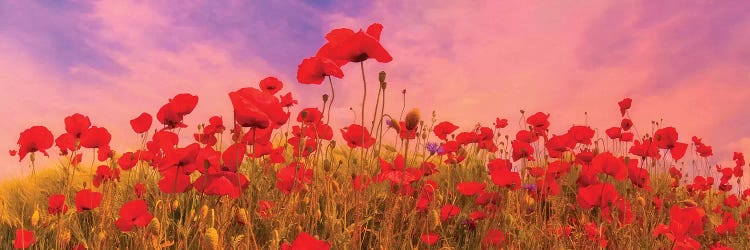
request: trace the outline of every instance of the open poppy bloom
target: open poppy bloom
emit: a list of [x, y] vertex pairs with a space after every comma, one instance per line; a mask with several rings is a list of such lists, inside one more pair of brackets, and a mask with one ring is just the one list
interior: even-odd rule
[[66, 132], [72, 135], [76, 138], [80, 138], [81, 134], [87, 130], [91, 125], [89, 117], [78, 113], [72, 114], [74, 115], [69, 116], [64, 119]]
[[318, 56], [322, 56], [327, 57], [333, 60], [338, 60], [352, 62], [361, 62], [373, 57], [377, 62], [386, 63], [392, 61], [392, 57], [380, 43], [380, 36], [383, 26], [378, 23], [373, 23], [368, 28], [366, 32], [360, 29], [357, 33], [350, 29], [342, 28], [333, 30], [326, 35], [326, 38], [329, 42], [318, 52]]
[[21, 132], [17, 143], [19, 146], [18, 154], [20, 158], [19, 162], [23, 160], [28, 153], [33, 153], [38, 151], [43, 153], [45, 156], [49, 156], [46, 150], [52, 147], [54, 138], [50, 130], [43, 126], [32, 126], [32, 127]]
[[282, 110], [283, 108], [277, 97], [274, 96], [268, 92], [261, 91], [255, 88], [247, 87], [228, 93], [234, 109], [234, 115], [237, 123], [244, 127], [263, 129], [270, 127], [276, 128], [286, 123], [290, 115]]
[[359, 147], [368, 148], [374, 144], [375, 140], [370, 134], [367, 129], [357, 124], [351, 124], [346, 128], [341, 130], [342, 135], [347, 142], [347, 144], [350, 148], [354, 148]]
[[204, 174], [196, 179], [193, 184], [196, 190], [208, 195], [218, 195], [216, 196], [226, 195], [232, 198], [238, 198], [244, 189], [246, 189], [249, 183], [247, 178], [242, 174], [229, 171], [221, 171], [216, 173]]
[[434, 245], [438, 241], [440, 237], [438, 234], [434, 233], [425, 233], [420, 236], [422, 242], [425, 244], [429, 246]]
[[96, 208], [100, 205], [102, 198], [102, 194], [98, 192], [94, 192], [89, 189], [84, 189], [77, 192], [75, 199], [76, 208], [78, 212], [86, 211], [88, 210], [92, 210]]
[[143, 200], [132, 200], [122, 205], [119, 212], [120, 218], [114, 223], [120, 231], [127, 232], [133, 230], [133, 228], [142, 228], [146, 226], [150, 223], [153, 218], [153, 216], [148, 210], [146, 202]]
[[690, 206], [688, 207], [682, 208], [677, 205], [673, 205], [670, 209], [670, 221], [669, 225], [660, 224], [653, 230], [653, 236], [656, 237], [662, 234], [666, 235], [668, 239], [674, 242], [675, 248], [680, 249], [700, 249], [700, 243], [693, 238], [704, 234], [704, 225], [706, 221], [706, 216], [704, 208]]
[[331, 247], [329, 243], [325, 241], [317, 239], [305, 232], [300, 232], [295, 239], [291, 244], [285, 243], [281, 246], [281, 250], [327, 250]]
[[463, 195], [468, 196], [472, 196], [478, 193], [479, 193], [483, 192], [486, 186], [486, 184], [485, 183], [475, 182], [461, 182], [457, 184], [457, 190]]
[[271, 94], [272, 95], [274, 95], [283, 88], [283, 84], [280, 80], [275, 77], [269, 77], [262, 79], [259, 83], [259, 85], [260, 89]]
[[548, 121], [549, 115], [541, 112], [538, 112], [528, 117], [526, 121], [529, 125], [531, 125], [534, 130], [543, 134], [545, 133], [551, 123]]
[[498, 247], [503, 243], [505, 242], [505, 236], [503, 232], [497, 229], [489, 229], [486, 234], [482, 241], [482, 245], [487, 246]]
[[443, 121], [445, 122], [438, 123], [433, 129], [434, 134], [440, 139], [442, 140], [446, 140], [447, 135], [453, 133], [456, 129], [460, 128], [459, 127], [447, 121]]
[[620, 196], [615, 189], [611, 184], [605, 183], [599, 183], [597, 184], [593, 184], [586, 187], [582, 187], [578, 189], [577, 201], [579, 206], [584, 209], [589, 209], [593, 207], [598, 207], [603, 208], [609, 206], [609, 204], [615, 201]]
[[674, 127], [666, 127], [657, 130], [654, 134], [654, 142], [656, 142], [658, 148], [665, 149], [669, 149], [672, 156], [675, 160], [681, 159], [684, 155], [686, 151], [688, 145], [685, 143], [678, 142], [678, 133]]
[[459, 207], [449, 204], [447, 204], [442, 207], [440, 211], [440, 220], [442, 221], [446, 221], [456, 216], [461, 211]]
[[67, 212], [68, 208], [68, 207], [65, 203], [65, 196], [62, 194], [54, 194], [56, 195], [51, 195], [48, 200], [48, 212], [53, 215], [63, 214]]
[[106, 128], [93, 126], [87, 130], [81, 135], [80, 142], [81, 146], [87, 148], [93, 148], [108, 147], [111, 140], [111, 135]]
[[620, 111], [622, 116], [624, 116], [626, 111], [631, 108], [632, 103], [632, 99], [630, 98], [624, 98], [624, 99], [619, 102], [618, 101], [619, 109]]
[[137, 117], [131, 120], [130, 121], [131, 127], [135, 133], [139, 133], [137, 134], [143, 133], [149, 130], [152, 123], [153, 117], [149, 114], [144, 112]]
[[593, 171], [604, 173], [609, 175], [620, 181], [625, 180], [628, 176], [628, 169], [624, 162], [621, 158], [614, 157], [610, 152], [605, 152], [599, 154], [594, 157], [591, 163], [591, 167]]
[[509, 120], [505, 119], [496, 118], [496, 120], [494, 124], [495, 126], [495, 128], [504, 128], [508, 125], [508, 121]]
[[13, 245], [15, 249], [25, 249], [30, 247], [36, 240], [34, 236], [34, 232], [22, 229], [17, 229], [15, 233], [15, 237]]
[[168, 128], [170, 129], [177, 128], [184, 128], [188, 126], [182, 122], [185, 115], [190, 114], [196, 106], [199, 98], [193, 95], [185, 93], [183, 93], [175, 96], [174, 98], [170, 99], [168, 103], [162, 106], [159, 110], [156, 115], [158, 120]]
[[302, 190], [303, 186], [307, 185], [312, 183], [313, 175], [313, 169], [305, 169], [301, 163], [293, 163], [285, 167], [280, 169], [276, 174], [277, 180], [276, 184], [280, 191], [285, 194], [289, 194], [293, 191], [297, 191]]
[[331, 76], [341, 78], [344, 76], [343, 72], [338, 64], [332, 60], [328, 58], [317, 56], [304, 59], [299, 65], [297, 73], [297, 81], [304, 84], [321, 84], [326, 76]]

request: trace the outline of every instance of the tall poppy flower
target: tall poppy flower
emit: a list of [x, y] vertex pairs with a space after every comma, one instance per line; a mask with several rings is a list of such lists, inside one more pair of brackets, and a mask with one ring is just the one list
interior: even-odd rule
[[460, 208], [454, 205], [449, 204], [442, 206], [440, 213], [440, 220], [442, 221], [446, 221], [454, 217], [460, 213]]
[[87, 148], [98, 148], [106, 146], [108, 147], [111, 140], [111, 135], [106, 128], [94, 126], [87, 130], [81, 135], [80, 142], [81, 146]]
[[494, 124], [495, 128], [505, 128], [508, 124], [508, 120], [506, 119], [504, 119], [496, 118], [496, 120]]
[[169, 99], [169, 102], [160, 108], [156, 115], [158, 120], [168, 128], [183, 128], [188, 126], [182, 122], [185, 115], [190, 114], [196, 106], [198, 102], [199, 97], [187, 93], [183, 93], [177, 95], [171, 99]]
[[440, 139], [442, 140], [446, 140], [447, 135], [453, 133], [456, 129], [460, 128], [459, 127], [450, 122], [446, 121], [442, 122], [437, 124], [433, 129], [434, 134]]
[[632, 103], [632, 99], [630, 98], [624, 98], [624, 99], [619, 102], [618, 101], [619, 109], [620, 111], [622, 116], [624, 116], [626, 111], [631, 108]]
[[230, 171], [221, 171], [219, 172], [204, 174], [196, 179], [193, 184], [196, 190], [208, 195], [215, 195], [219, 196], [226, 195], [232, 198], [238, 198], [244, 189], [246, 189], [249, 183], [247, 177], [241, 174]]
[[267, 92], [264, 92], [257, 89], [247, 87], [228, 93], [233, 106], [235, 119], [243, 127], [249, 127], [253, 128], [264, 129], [268, 127], [272, 127], [276, 128], [286, 123], [290, 115], [282, 110], [283, 108], [277, 97]]
[[49, 156], [46, 150], [52, 147], [54, 138], [50, 130], [43, 126], [33, 126], [21, 132], [17, 143], [19, 146], [18, 154], [20, 158], [19, 162], [23, 160], [28, 153], [38, 152], [36, 151], [42, 152], [45, 156]]
[[426, 245], [430, 246], [436, 244], [440, 237], [438, 234], [434, 233], [422, 233], [420, 237], [422, 242]]
[[145, 113], [142, 113], [137, 117], [131, 120], [130, 121], [131, 127], [135, 133], [139, 133], [137, 134], [143, 133], [149, 130], [152, 123], [153, 118], [150, 114], [143, 112]]
[[367, 129], [357, 124], [351, 124], [346, 128], [341, 130], [342, 135], [347, 142], [347, 145], [351, 148], [359, 147], [368, 148], [374, 144], [375, 140], [370, 134]]
[[687, 143], [678, 142], [678, 133], [674, 127], [666, 127], [657, 130], [654, 134], [654, 140], [659, 148], [664, 149], [669, 149], [672, 156], [675, 160], [681, 159], [684, 155], [686, 151], [687, 147]]
[[608, 205], [616, 200], [620, 196], [615, 189], [611, 184], [605, 183], [598, 183], [600, 184], [595, 184], [584, 187], [578, 188], [577, 202], [580, 207], [584, 209], [588, 209], [594, 207], [598, 207], [602, 208]]
[[102, 198], [102, 194], [98, 192], [94, 192], [89, 189], [84, 189], [77, 192], [75, 199], [76, 208], [78, 212], [80, 212], [88, 210], [92, 210], [96, 208], [100, 205]]
[[541, 112], [538, 112], [528, 117], [526, 121], [528, 124], [532, 126], [535, 131], [544, 133], [548, 128], [550, 124], [549, 120], [548, 122], [549, 115]]
[[67, 213], [68, 207], [65, 203], [65, 196], [62, 194], [54, 194], [56, 195], [51, 195], [48, 200], [48, 213], [54, 215]]
[[314, 56], [309, 58], [303, 59], [301, 63], [299, 64], [297, 74], [297, 78], [298, 82], [305, 84], [321, 84], [326, 76], [331, 76], [341, 78], [344, 76], [343, 72], [338, 64], [332, 60], [327, 58], [318, 56]]
[[78, 113], [72, 115], [65, 118], [64, 120], [66, 132], [76, 137], [76, 138], [80, 138], [81, 134], [87, 130], [91, 125], [89, 117]]
[[34, 236], [34, 232], [22, 229], [17, 229], [15, 233], [15, 237], [13, 245], [15, 249], [25, 249], [30, 247], [36, 240]]
[[486, 184], [485, 183], [475, 182], [461, 182], [457, 184], [457, 190], [462, 194], [466, 196], [472, 196], [478, 193], [482, 193], [486, 186]]
[[300, 232], [295, 239], [291, 244], [286, 243], [281, 246], [281, 250], [327, 250], [331, 247], [329, 243], [325, 241], [317, 239], [305, 232]]
[[120, 217], [115, 223], [118, 229], [123, 232], [127, 232], [133, 230], [133, 228], [142, 228], [146, 226], [150, 223], [153, 218], [153, 216], [148, 210], [146, 202], [143, 200], [132, 200], [122, 205], [119, 212]]
[[283, 88], [283, 84], [278, 78], [274, 77], [266, 77], [259, 82], [259, 85], [260, 89], [271, 94], [272, 95], [274, 95]]
[[628, 176], [628, 169], [626, 165], [621, 158], [614, 157], [610, 152], [605, 152], [599, 154], [594, 157], [591, 163], [591, 167], [595, 171], [604, 173], [609, 175], [620, 181], [625, 180]]
[[344, 60], [350, 62], [361, 62], [373, 57], [377, 62], [386, 63], [392, 61], [392, 57], [380, 43], [380, 36], [383, 26], [377, 22], [369, 26], [366, 32], [360, 29], [357, 33], [347, 28], [336, 29], [328, 33], [325, 38], [330, 42], [323, 47], [329, 46], [329, 49], [320, 48], [319, 55], [321, 55], [321, 51], [326, 51], [325, 56], [334, 60]]

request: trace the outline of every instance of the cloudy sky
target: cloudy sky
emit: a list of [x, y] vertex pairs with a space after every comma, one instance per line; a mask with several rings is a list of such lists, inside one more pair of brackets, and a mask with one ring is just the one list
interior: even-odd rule
[[[128, 121], [144, 111], [153, 114], [173, 95], [185, 92], [200, 96], [198, 106], [186, 121], [193, 126], [215, 114], [227, 116], [232, 111], [227, 92], [253, 85], [266, 76], [276, 76], [285, 83], [283, 93], [290, 90], [300, 101], [298, 108], [320, 106], [320, 96], [328, 91], [328, 86], [296, 84], [295, 75], [300, 59], [313, 55], [324, 42], [324, 35], [334, 27], [365, 28], [374, 21], [384, 24], [381, 42], [395, 59], [386, 65], [367, 60], [365, 66], [372, 84], [381, 70], [389, 72], [388, 110], [398, 113], [401, 108], [400, 89], [407, 89], [406, 108], [416, 107], [426, 114], [436, 111], [440, 120], [450, 120], [466, 129], [477, 123], [488, 125], [498, 116], [517, 121], [521, 110], [551, 112], [552, 133], [563, 133], [571, 124], [584, 124], [587, 111], [589, 124], [602, 130], [620, 123], [617, 102], [625, 97], [633, 98], [632, 116], [638, 128], [649, 131], [652, 119], [677, 128], [683, 141], [696, 134], [715, 149], [714, 163], [730, 159], [734, 150], [750, 155], [750, 19], [750, 1], [361, 1], [277, 1], [154, 1], [1, 1], [0, 6], [0, 142], [6, 150], [15, 148], [19, 133], [32, 125], [46, 125], [56, 136], [64, 132], [63, 117], [78, 112], [89, 116], [93, 124], [106, 127], [113, 133], [113, 148], [123, 150], [137, 146], [138, 137], [131, 132]], [[358, 107], [362, 90], [357, 65], [345, 65], [345, 79], [336, 81], [337, 96], [332, 119], [339, 127], [352, 121], [351, 107]], [[0, 174], [6, 177], [29, 173], [22, 163], [5, 153], [0, 154]], [[377, 93], [373, 83], [369, 93]], [[53, 165], [54, 158], [42, 162]]]

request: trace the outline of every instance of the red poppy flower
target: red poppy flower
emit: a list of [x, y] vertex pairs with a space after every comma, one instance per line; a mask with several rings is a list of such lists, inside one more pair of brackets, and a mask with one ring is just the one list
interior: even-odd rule
[[708, 157], [713, 155], [713, 152], [712, 147], [704, 144], [702, 144], [697, 146], [696, 151], [701, 157]]
[[88, 116], [83, 115], [78, 113], [76, 113], [70, 116], [69, 116], [64, 119], [66, 132], [76, 137], [76, 138], [80, 138], [81, 134], [87, 130], [91, 125], [91, 123]]
[[592, 138], [594, 137], [595, 131], [589, 127], [587, 126], [573, 126], [568, 130], [568, 134], [572, 136], [575, 140], [578, 143], [582, 144], [591, 145], [592, 143]]
[[602, 228], [597, 227], [596, 223], [592, 222], [588, 224], [586, 224], [585, 228], [586, 234], [589, 240], [594, 242], [597, 243], [601, 250], [602, 249], [607, 248], [608, 242], [606, 238], [605, 231], [606, 227], [600, 227]]
[[441, 221], [446, 221], [454, 217], [460, 213], [460, 208], [456, 206], [449, 204], [442, 206], [440, 213], [440, 217]]
[[619, 195], [612, 185], [607, 183], [600, 183], [578, 188], [577, 202], [580, 207], [584, 209], [589, 209], [593, 207], [600, 207], [602, 208], [609, 205], [612, 202], [619, 198]]
[[654, 138], [658, 148], [665, 149], [669, 149], [672, 156], [675, 160], [681, 159], [684, 155], [687, 149], [687, 144], [685, 143], [677, 142], [678, 136], [676, 129], [673, 127], [668, 127], [657, 130], [654, 134]]
[[621, 127], [623, 131], [628, 131], [632, 128], [633, 124], [633, 123], [630, 119], [624, 118], [621, 122]]
[[56, 195], [51, 195], [48, 200], [48, 210], [49, 214], [55, 215], [67, 213], [68, 207], [65, 203], [65, 196], [62, 194], [54, 194]]
[[514, 162], [519, 160], [520, 159], [525, 158], [529, 160], [534, 160], [533, 153], [534, 155], [534, 149], [529, 143], [521, 141], [515, 140], [514, 139], [511, 143], [512, 149], [512, 158]]
[[281, 246], [281, 250], [327, 250], [331, 247], [329, 243], [325, 241], [317, 239], [305, 232], [300, 232], [293, 242], [291, 244], [285, 243]]
[[20, 158], [19, 162], [25, 158], [26, 154], [36, 152], [38, 151], [43, 153], [45, 156], [49, 156], [46, 151], [48, 149], [53, 145], [54, 136], [52, 134], [46, 127], [42, 126], [33, 126], [21, 132], [17, 143], [19, 146], [18, 154]]
[[229, 171], [222, 171], [218, 172], [212, 173], [202, 175], [195, 180], [193, 184], [196, 190], [208, 195], [214, 195], [219, 196], [226, 195], [235, 199], [239, 197], [244, 189], [246, 189], [249, 183], [247, 178], [242, 174]]
[[539, 136], [537, 133], [532, 133], [531, 131], [525, 130], [519, 130], [516, 134], [516, 140], [528, 143], [532, 143], [538, 140]]
[[744, 156], [742, 152], [734, 152], [733, 155], [733, 159], [736, 163], [736, 166], [741, 167], [745, 165], [745, 161]]
[[193, 95], [185, 93], [177, 95], [173, 98], [169, 100], [169, 102], [160, 108], [156, 115], [158, 120], [168, 128], [183, 128], [188, 126], [182, 123], [184, 116], [191, 113], [196, 106], [199, 98]]
[[679, 245], [683, 246], [689, 246], [692, 248], [683, 248], [686, 249], [698, 249], [701, 245], [692, 238], [704, 234], [704, 225], [706, 221], [705, 210], [699, 207], [691, 207], [681, 208], [677, 205], [673, 205], [670, 209], [670, 222], [668, 226], [661, 224], [656, 227], [653, 232], [654, 237], [664, 234], [672, 241], [675, 242], [675, 248]]
[[495, 247], [499, 246], [505, 242], [505, 236], [503, 232], [497, 229], [489, 229], [486, 234], [482, 241], [482, 245], [487, 246], [495, 246]]
[[628, 169], [622, 159], [615, 157], [609, 152], [604, 152], [595, 156], [591, 163], [591, 168], [595, 171], [604, 173], [609, 175], [620, 181], [625, 180], [628, 176]]
[[621, 128], [619, 127], [612, 127], [606, 130], [605, 131], [605, 132], [610, 139], [617, 139], [621, 137]]
[[142, 183], [136, 183], [134, 186], [134, 192], [137, 198], [142, 198], [146, 191], [146, 188], [144, 184]]
[[656, 143], [651, 140], [644, 140], [642, 144], [640, 140], [635, 140], [633, 145], [629, 148], [629, 153], [645, 158], [648, 157], [659, 159], [661, 156], [657, 147]]
[[624, 142], [628, 142], [632, 141], [634, 137], [633, 133], [629, 132], [625, 132], [621, 134], [620, 141]]
[[16, 155], [17, 153], [17, 151], [15, 150], [9, 150], [9, 155], [12, 157]]
[[115, 224], [121, 232], [127, 232], [133, 230], [133, 228], [142, 228], [146, 226], [150, 223], [154, 216], [148, 211], [147, 205], [145, 200], [132, 200], [122, 205], [119, 212], [120, 218], [114, 222]]
[[183, 193], [187, 191], [192, 187], [190, 175], [187, 174], [180, 171], [169, 171], [161, 173], [162, 179], [158, 183], [160, 190], [164, 193]]
[[357, 124], [351, 124], [345, 129], [341, 129], [342, 135], [347, 142], [347, 145], [351, 148], [359, 147], [368, 148], [374, 144], [375, 140], [370, 134], [367, 129]]
[[349, 29], [336, 29], [328, 33], [325, 38], [330, 42], [323, 47], [329, 46], [329, 49], [322, 48], [318, 55], [321, 56], [321, 52], [327, 53], [327, 56], [333, 60], [345, 60], [351, 62], [361, 62], [373, 57], [377, 62], [386, 63], [392, 61], [392, 57], [380, 43], [380, 36], [383, 26], [377, 22], [368, 27], [367, 32], [360, 30], [356, 33]]
[[512, 164], [508, 159], [496, 158], [487, 163], [487, 167], [489, 172], [501, 171], [511, 171], [512, 167]]
[[740, 203], [736, 194], [733, 194], [729, 196], [725, 198], [724, 197], [723, 204], [731, 208], [735, 208], [740, 206]]
[[333, 76], [341, 79], [344, 75], [338, 64], [332, 60], [324, 57], [315, 56], [309, 58], [303, 59], [301, 63], [299, 64], [297, 74], [297, 78], [298, 82], [305, 84], [321, 84], [326, 76]]
[[77, 145], [77, 139], [73, 135], [68, 133], [64, 133], [59, 136], [55, 140], [55, 145], [60, 149], [61, 155], [67, 155], [67, 151], [72, 151], [77, 149], [80, 148], [80, 145]]
[[541, 112], [538, 112], [533, 115], [529, 116], [526, 121], [528, 124], [532, 126], [535, 131], [543, 133], [547, 130], [550, 124], [548, 120], [550, 114], [546, 114]]
[[622, 198], [617, 198], [612, 205], [613, 206], [608, 206], [602, 209], [602, 216], [606, 221], [610, 223], [614, 220], [612, 210], [617, 210], [617, 218], [620, 226], [624, 226], [630, 224], [633, 219], [633, 214], [630, 206], [626, 199]]
[[444, 121], [445, 122], [438, 123], [433, 130], [433, 131], [437, 137], [441, 140], [447, 140], [446, 137], [458, 129], [458, 126], [454, 125], [450, 122]]
[[438, 234], [434, 233], [425, 233], [421, 235], [421, 241], [425, 244], [429, 246], [434, 245], [438, 241], [440, 237]]
[[81, 135], [80, 142], [81, 146], [87, 148], [97, 148], [106, 146], [108, 147], [111, 140], [111, 136], [109, 132], [108, 132], [106, 128], [93, 126], [86, 131]]
[[462, 194], [466, 196], [472, 196], [478, 193], [479, 193], [483, 192], [486, 186], [486, 184], [485, 183], [475, 182], [461, 182], [457, 184], [457, 190]]
[[573, 150], [577, 144], [576, 139], [571, 133], [567, 133], [562, 135], [555, 135], [550, 138], [545, 144], [549, 154], [549, 157], [554, 158], [561, 158], [564, 152]]
[[734, 215], [730, 212], [725, 212], [721, 217], [722, 221], [721, 225], [717, 226], [715, 230], [716, 230], [716, 233], [721, 234], [721, 235], [729, 233], [730, 234], [735, 234], [735, 230], [737, 229], [737, 222], [734, 218]]
[[289, 194], [293, 191], [297, 191], [302, 190], [303, 186], [305, 186], [312, 183], [313, 175], [313, 169], [305, 169], [301, 163], [292, 163], [286, 167], [279, 169], [276, 174], [277, 180], [276, 184], [280, 191], [285, 194]]
[[[173, 173], [177, 172], [186, 174], [190, 174], [198, 169], [199, 165], [196, 161], [197, 156], [201, 149], [200, 145], [196, 143], [193, 143], [183, 148], [170, 148], [165, 150], [164, 157], [158, 162], [158, 170], [163, 174], [167, 172]], [[203, 167], [202, 162], [199, 167]]]
[[13, 246], [17, 249], [25, 249], [30, 247], [36, 240], [34, 236], [34, 232], [22, 229], [17, 229], [15, 233], [15, 237]]
[[417, 127], [416, 127], [412, 130], [407, 129], [405, 121], [400, 121], [399, 123], [399, 127], [400, 127], [398, 131], [400, 139], [409, 140], [417, 138], [416, 137], [416, 135]]
[[275, 77], [269, 77], [262, 79], [259, 83], [259, 88], [264, 91], [269, 93], [272, 95], [274, 95], [283, 88], [283, 84], [280, 80]]
[[625, 98], [619, 102], [618, 103], [620, 110], [622, 116], [624, 116], [626, 111], [631, 108], [632, 100], [631, 98]]
[[80, 212], [88, 210], [92, 210], [96, 208], [100, 205], [102, 198], [102, 194], [98, 192], [94, 192], [89, 189], [84, 189], [77, 192], [75, 199], [76, 208], [78, 212]]
[[229, 93], [229, 95], [234, 109], [234, 113], [237, 123], [244, 127], [249, 127], [263, 129], [270, 127], [276, 128], [286, 123], [290, 115], [282, 110], [283, 108], [277, 97], [267, 92], [263, 92], [254, 88], [243, 88]]
[[272, 210], [274, 206], [274, 202], [273, 201], [265, 200], [259, 200], [257, 204], [257, 211], [258, 215], [262, 218], [268, 218], [272, 216]]
[[509, 170], [501, 170], [499, 171], [495, 171], [490, 173], [491, 178], [492, 182], [500, 187], [506, 187], [515, 190], [519, 189], [521, 186], [521, 181], [520, 176], [518, 172], [513, 172]]
[[309, 125], [314, 124], [320, 122], [323, 117], [323, 115], [319, 109], [317, 108], [305, 108], [298, 114], [297, 119], [298, 122], [302, 122]]
[[504, 128], [508, 125], [508, 121], [509, 120], [505, 119], [496, 118], [496, 120], [494, 124], [495, 126], [495, 128]]
[[280, 97], [280, 102], [281, 106], [286, 107], [290, 107], [296, 104], [298, 104], [298, 101], [295, 99], [293, 99], [291, 92], [288, 92], [288, 93]]
[[110, 181], [119, 181], [120, 176], [120, 172], [119, 168], [111, 169], [109, 166], [105, 165], [100, 165], [97, 169], [96, 174], [93, 178], [92, 184], [96, 187], [99, 187], [102, 183]]
[[131, 127], [135, 133], [139, 133], [137, 134], [143, 133], [149, 130], [152, 123], [153, 117], [149, 114], [144, 112], [137, 117], [131, 120], [130, 121]]

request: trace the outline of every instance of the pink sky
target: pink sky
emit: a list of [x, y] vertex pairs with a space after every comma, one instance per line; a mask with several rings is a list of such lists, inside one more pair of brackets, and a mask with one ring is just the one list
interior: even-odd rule
[[[64, 131], [63, 118], [76, 112], [88, 115], [94, 125], [107, 127], [113, 134], [113, 147], [121, 152], [138, 145], [138, 137], [131, 132], [128, 121], [144, 111], [153, 114], [173, 95], [186, 92], [200, 96], [198, 106], [186, 121], [193, 127], [215, 113], [229, 118], [231, 107], [226, 93], [247, 86], [256, 86], [259, 79], [274, 75], [286, 83], [282, 92], [291, 91], [301, 102], [294, 110], [320, 105], [320, 96], [328, 91], [328, 86], [300, 85], [294, 79], [300, 59], [313, 55], [330, 29], [342, 27], [363, 28], [376, 21], [385, 25], [381, 41], [395, 59], [389, 64], [366, 61], [372, 105], [376, 91], [377, 71], [388, 71], [388, 111], [397, 114], [401, 108], [400, 89], [407, 89], [407, 109], [420, 108], [425, 116], [436, 110], [439, 121], [449, 120], [467, 129], [477, 122], [488, 125], [497, 117], [509, 118], [512, 124], [520, 118], [519, 110], [551, 112], [552, 133], [562, 133], [573, 124], [584, 124], [586, 111], [590, 125], [601, 130], [619, 124], [618, 101], [627, 96], [633, 99], [632, 117], [642, 132], [650, 129], [651, 121], [663, 119], [665, 125], [677, 127], [683, 142], [695, 134], [714, 147], [713, 163], [728, 160], [735, 150], [750, 154], [750, 117], [746, 111], [750, 97], [750, 18], [750, 3], [743, 1], [627, 1], [602, 1], [567, 3], [548, 1], [414, 1], [381, 1], [361, 5], [329, 0], [309, 5], [292, 1], [276, 1], [272, 4], [196, 2], [107, 1], [39, 4], [25, 1], [0, 2], [0, 105], [6, 108], [0, 109], [0, 143], [13, 150], [19, 133], [32, 125], [46, 125], [56, 136]], [[337, 97], [332, 118], [336, 129], [352, 121], [349, 106], [358, 110], [362, 89], [357, 66], [344, 66], [345, 79], [336, 81]], [[4, 178], [29, 172], [17, 159], [5, 153], [0, 154], [0, 172]], [[56, 161], [54, 157], [39, 164], [48, 166]]]

